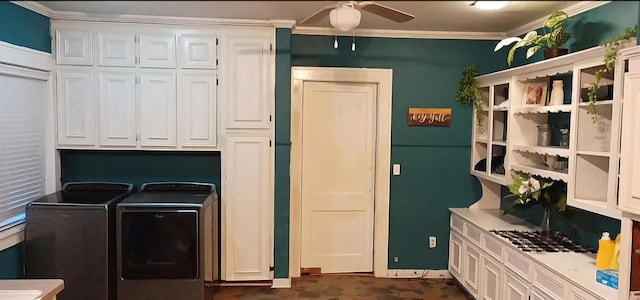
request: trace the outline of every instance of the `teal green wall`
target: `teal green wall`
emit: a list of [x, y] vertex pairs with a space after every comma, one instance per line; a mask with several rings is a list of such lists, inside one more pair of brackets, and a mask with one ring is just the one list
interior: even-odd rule
[[[7, 1], [0, 1], [0, 41], [51, 53], [51, 45], [49, 32], [50, 28], [50, 22], [48, 18]], [[23, 244], [19, 243], [13, 247], [0, 251], [0, 279], [6, 279], [19, 278], [23, 276], [23, 271], [22, 262], [23, 258], [22, 253]]]
[[[339, 49], [333, 49], [333, 36], [292, 35], [291, 60], [293, 66], [380, 68], [393, 70], [392, 146], [391, 161], [402, 165], [402, 175], [391, 177], [390, 188], [389, 269], [447, 269], [449, 222], [449, 207], [466, 207], [480, 198], [480, 187], [476, 179], [469, 174], [471, 129], [471, 110], [454, 103], [461, 71], [468, 64], [476, 64], [481, 72], [488, 73], [504, 68], [507, 64], [491, 52], [497, 41], [374, 38], [356, 37], [356, 52], [351, 51], [351, 37], [339, 37]], [[436, 107], [452, 108], [452, 122], [450, 127], [416, 127], [407, 125], [407, 114], [410, 107]], [[288, 112], [289, 99], [278, 99], [277, 109]], [[430, 235], [438, 237], [439, 246], [434, 249], [428, 248], [428, 239]], [[288, 134], [287, 130], [276, 127], [276, 136]], [[395, 256], [399, 257], [399, 263], [392, 262]]]
[[274, 216], [274, 262], [275, 266], [274, 275], [275, 278], [287, 278], [289, 267], [289, 218], [290, 220], [289, 205], [290, 194], [289, 185], [290, 179], [289, 174], [290, 152], [290, 101], [291, 95], [290, 91], [291, 73], [291, 29], [276, 29], [276, 59], [275, 63], [276, 67], [276, 79], [275, 96], [276, 100], [275, 123], [276, 130], [275, 143], [275, 173]]
[[220, 152], [185, 152], [163, 151], [108, 151], [86, 150], [60, 150], [61, 183], [75, 181], [109, 181], [131, 183], [139, 188], [142, 183], [157, 181], [191, 181], [216, 184], [218, 195], [220, 195]]
[[23, 275], [23, 242], [2, 251], [0, 251], [0, 279], [12, 279], [21, 278]]
[[0, 40], [5, 42], [46, 52], [51, 52], [50, 27], [50, 22], [49, 18], [7, 1], [0, 1]]

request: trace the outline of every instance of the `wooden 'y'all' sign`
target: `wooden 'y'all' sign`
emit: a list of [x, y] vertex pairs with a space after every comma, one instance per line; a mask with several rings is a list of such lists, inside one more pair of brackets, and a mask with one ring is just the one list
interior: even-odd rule
[[413, 126], [450, 126], [451, 118], [452, 113], [451, 108], [409, 108], [408, 121], [408, 125]]

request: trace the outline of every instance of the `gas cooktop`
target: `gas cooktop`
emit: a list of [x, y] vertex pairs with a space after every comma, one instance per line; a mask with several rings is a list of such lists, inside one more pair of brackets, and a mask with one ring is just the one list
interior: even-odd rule
[[526, 252], [566, 252], [589, 253], [597, 253], [594, 249], [578, 244], [556, 232], [553, 238], [549, 240], [546, 240], [542, 238], [539, 231], [499, 230], [490, 230], [490, 232], [507, 239], [518, 248]]

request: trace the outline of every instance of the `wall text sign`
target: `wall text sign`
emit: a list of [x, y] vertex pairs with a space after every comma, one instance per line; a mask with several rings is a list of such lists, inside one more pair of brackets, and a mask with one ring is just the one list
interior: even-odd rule
[[413, 126], [450, 126], [452, 112], [451, 108], [409, 108], [408, 121], [408, 125]]

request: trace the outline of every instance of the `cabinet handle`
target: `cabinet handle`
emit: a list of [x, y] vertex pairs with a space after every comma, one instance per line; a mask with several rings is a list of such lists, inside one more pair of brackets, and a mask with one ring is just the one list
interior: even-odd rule
[[640, 248], [637, 249], [636, 248], [634, 252], [639, 255], [640, 255]]

